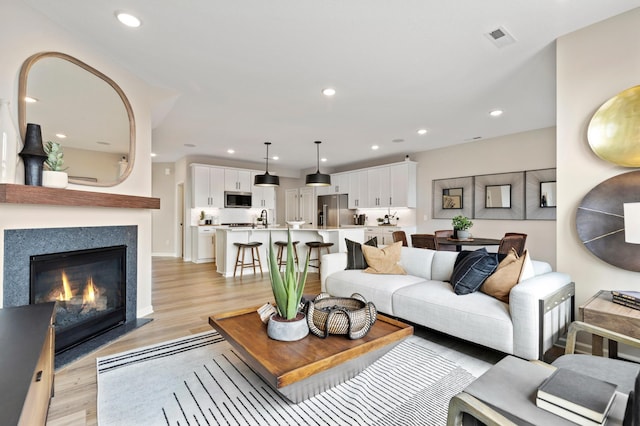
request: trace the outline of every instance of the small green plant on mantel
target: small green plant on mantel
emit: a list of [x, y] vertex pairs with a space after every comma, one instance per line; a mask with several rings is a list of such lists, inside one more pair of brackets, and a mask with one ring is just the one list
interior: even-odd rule
[[296, 271], [296, 267], [293, 256], [294, 249], [292, 244], [290, 232], [287, 231], [288, 236], [287, 251], [287, 259], [284, 273], [281, 273], [274, 252], [271, 236], [269, 238], [269, 271], [271, 284], [273, 293], [276, 303], [278, 313], [283, 319], [290, 320], [296, 319], [299, 310], [307, 275], [309, 259], [308, 254], [306, 259], [303, 272]]
[[454, 217], [453, 216], [452, 221], [453, 229], [457, 231], [465, 231], [472, 227], [473, 226], [473, 222], [468, 218], [462, 215], [459, 215]]
[[64, 171], [68, 169], [68, 167], [63, 167], [64, 163], [64, 154], [62, 150], [61, 146], [58, 142], [47, 141], [44, 147], [43, 146], [44, 150], [47, 155], [47, 159], [45, 160], [45, 164], [48, 170], [53, 171]]

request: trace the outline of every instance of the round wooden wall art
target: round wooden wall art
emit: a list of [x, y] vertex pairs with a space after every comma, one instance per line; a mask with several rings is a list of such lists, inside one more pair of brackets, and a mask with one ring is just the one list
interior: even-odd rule
[[583, 199], [576, 213], [576, 224], [579, 237], [587, 249], [599, 258], [610, 264], [623, 269], [640, 272], [640, 244], [625, 243], [624, 220], [624, 203], [640, 202], [640, 171], [634, 171], [616, 176], [602, 182], [591, 190]]
[[640, 86], [635, 86], [620, 93], [603, 104], [596, 112], [589, 123], [587, 135], [590, 147], [597, 156], [604, 160], [626, 167], [640, 167]]

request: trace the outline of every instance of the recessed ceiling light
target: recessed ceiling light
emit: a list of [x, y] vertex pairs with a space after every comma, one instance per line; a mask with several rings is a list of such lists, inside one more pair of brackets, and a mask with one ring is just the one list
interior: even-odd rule
[[135, 28], [140, 27], [141, 23], [140, 19], [128, 13], [122, 12], [116, 12], [115, 16], [121, 23], [129, 27]]
[[321, 158], [321, 160], [319, 161], [323, 162], [327, 162], [327, 158]]
[[279, 156], [273, 156], [272, 159], [275, 160], [279, 160]]
[[377, 145], [372, 145], [371, 148], [373, 150], [378, 150], [379, 148], [379, 146]]
[[61, 133], [57, 133], [54, 135], [58, 138], [63, 139], [67, 137], [67, 135]]
[[236, 153], [234, 152], [236, 151], [232, 149], [228, 149], [227, 152], [227, 153], [232, 154]]
[[185, 143], [184, 146], [187, 147], [191, 148], [196, 147], [196, 145], [191, 143]]
[[416, 132], [420, 135], [424, 135], [429, 131], [426, 129], [420, 129]]
[[490, 115], [493, 117], [498, 117], [502, 115], [503, 114], [503, 110], [501, 110], [497, 109], [490, 112]]
[[334, 96], [336, 94], [336, 90], [333, 88], [326, 88], [322, 90], [322, 94], [328, 97]]
[[34, 103], [38, 102], [38, 99], [33, 97], [27, 96], [26, 95], [24, 99], [26, 103]]
[[151, 157], [156, 157], [157, 155], [157, 154], [152, 152], [151, 155]]

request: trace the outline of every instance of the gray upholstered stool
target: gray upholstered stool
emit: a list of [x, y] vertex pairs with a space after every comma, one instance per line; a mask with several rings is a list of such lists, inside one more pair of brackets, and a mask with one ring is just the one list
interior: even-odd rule
[[[277, 256], [277, 262], [280, 270], [282, 265], [286, 265], [286, 256], [283, 261], [283, 257], [284, 251], [287, 247], [288, 243], [287, 241], [276, 241], [274, 244], [278, 247]], [[297, 244], [299, 244], [299, 241], [292, 241], [293, 253], [296, 264], [299, 264], [299, 260], [297, 250]]]
[[[329, 248], [334, 245], [333, 243], [327, 242], [316, 241], [312, 241], [306, 243], [306, 244], [310, 251], [309, 256], [309, 267], [313, 267], [318, 269], [319, 272], [321, 264], [322, 248], [326, 249], [326, 253], [329, 254], [330, 252]], [[316, 258], [313, 257], [313, 252], [314, 248], [316, 251]], [[310, 263], [314, 261], [317, 261], [317, 266]]]
[[[260, 268], [261, 277], [263, 277], [263, 272], [259, 252], [259, 248], [262, 244], [261, 242], [257, 242], [239, 243], [237, 242], [233, 244], [238, 247], [238, 248], [234, 270], [234, 278], [236, 275], [236, 271], [239, 266], [241, 270], [241, 279], [243, 275], [243, 270], [246, 268], [252, 267], [255, 275], [256, 273], [256, 266]], [[251, 262], [245, 262], [245, 250], [250, 248], [251, 256]]]

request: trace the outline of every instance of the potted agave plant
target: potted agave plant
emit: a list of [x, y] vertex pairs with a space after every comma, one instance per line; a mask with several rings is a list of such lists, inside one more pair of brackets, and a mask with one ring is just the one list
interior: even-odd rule
[[44, 187], [59, 188], [66, 188], [68, 184], [68, 174], [64, 171], [68, 168], [64, 166], [64, 155], [61, 147], [59, 143], [50, 141], [47, 141], [44, 147], [43, 147], [47, 157], [44, 163], [45, 167], [43, 171], [42, 183]]
[[287, 257], [285, 271], [281, 273], [274, 253], [274, 249], [270, 234], [269, 241], [269, 272], [272, 290], [276, 303], [277, 312], [270, 317], [267, 327], [267, 334], [271, 339], [283, 341], [292, 341], [299, 340], [308, 335], [309, 330], [305, 315], [301, 310], [300, 304], [307, 276], [309, 257], [306, 258], [303, 272], [298, 271], [293, 256], [293, 247], [289, 229], [288, 232]]

